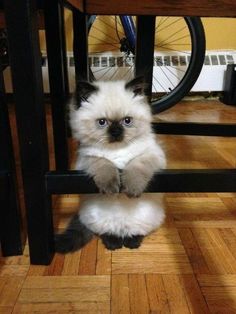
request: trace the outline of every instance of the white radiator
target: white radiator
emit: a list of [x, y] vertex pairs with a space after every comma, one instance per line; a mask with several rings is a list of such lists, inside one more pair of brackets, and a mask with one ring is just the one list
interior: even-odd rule
[[[199, 77], [192, 90], [194, 92], [205, 92], [222, 91], [224, 84], [224, 77], [227, 64], [236, 64], [236, 50], [218, 50], [216, 51], [207, 51], [206, 53], [204, 66]], [[170, 78], [175, 85], [175, 81], [179, 81], [186, 68], [189, 59], [184, 53], [173, 53], [164, 52], [155, 54], [153, 71], [155, 78], [153, 81], [153, 91], [160, 92], [169, 88], [170, 84]], [[127, 79], [131, 78], [134, 67], [134, 59], [132, 56], [125, 61], [120, 53], [113, 53], [106, 52], [106, 53], [90, 55], [89, 59], [89, 63], [97, 78], [101, 78], [104, 80]], [[74, 61], [72, 53], [68, 53], [68, 67], [70, 91], [73, 92], [75, 86], [74, 73]], [[42, 68], [44, 89], [45, 93], [49, 93], [48, 72], [47, 56], [43, 52], [42, 63]], [[12, 92], [10, 68], [9, 67], [4, 70], [4, 77], [6, 89], [8, 93]]]

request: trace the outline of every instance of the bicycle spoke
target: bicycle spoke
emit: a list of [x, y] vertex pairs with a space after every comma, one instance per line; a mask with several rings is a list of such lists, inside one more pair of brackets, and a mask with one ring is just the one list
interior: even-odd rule
[[182, 70], [179, 68], [171, 66], [170, 67], [164, 66], [165, 70], [169, 72], [170, 74], [178, 79], [179, 79], [179, 76], [170, 69], [172, 69], [183, 73], [184, 75], [186, 71]]
[[[120, 48], [117, 46], [115, 46], [115, 44], [109, 43], [110, 45], [116, 48]], [[108, 43], [107, 42], [103, 40], [100, 39], [100, 41], [104, 43], [104, 45]], [[99, 39], [91, 35], [90, 37], [95, 39]], [[117, 43], [117, 45], [118, 45], [118, 44]]]
[[157, 94], [157, 90], [154, 83], [152, 83], [152, 89], [153, 87], [155, 91]]
[[[117, 22], [120, 26], [123, 30], [123, 27], [120, 21], [121, 20], [117, 20]], [[111, 17], [114, 21], [115, 23], [115, 16], [111, 16]]]
[[112, 39], [112, 40], [115, 38], [109, 35], [108, 34], [97, 27], [93, 25], [92, 27], [94, 27], [92, 28], [98, 31], [104, 35], [107, 35], [105, 36]]
[[[184, 30], [186, 30], [186, 27], [185, 26], [179, 29], [175, 32], [170, 35], [170, 36], [165, 39], [166, 41], [173, 37], [177, 34], [183, 31]], [[162, 40], [161, 43], [163, 42]]]
[[[117, 68], [112, 75], [113, 76], [110, 76], [109, 80], [112, 80], [116, 75], [120, 69], [121, 68]], [[114, 69], [114, 68], [113, 67], [113, 69]]]
[[[115, 30], [115, 28], [109, 24], [109, 23], [104, 21], [104, 19], [99, 19], [100, 23], [101, 22], [112, 29], [113, 30]], [[118, 29], [118, 32], [123, 36], [124, 36], [124, 32]], [[120, 26], [121, 24], [121, 28], [122, 27], [121, 23], [118, 21], [117, 21]]]
[[[170, 80], [168, 76], [165, 72], [161, 66], [160, 69], [168, 81], [169, 81], [173, 88], [175, 87], [171, 80]], [[174, 76], [178, 78], [178, 76], [176, 75]]]
[[108, 72], [112, 70], [112, 67], [107, 67], [109, 68], [104, 68], [104, 70], [107, 70], [97, 79], [99, 80], [103, 78]]
[[153, 77], [154, 79], [157, 83], [163, 90], [165, 92], [167, 92], [165, 88], [163, 86], [159, 81], [160, 80], [156, 80], [158, 79], [154, 76]]
[[[101, 50], [103, 51], [90, 52], [89, 54], [91, 55], [96, 54], [100, 54], [107, 53], [108, 51], [108, 50]], [[110, 52], [112, 52], [117, 51], [117, 46], [116, 48], [110, 49], [109, 48], [109, 53]]]
[[166, 18], [163, 17], [161, 18], [162, 22], [160, 21], [156, 27], [155, 30], [156, 31], [158, 27], [159, 27], [167, 21], [170, 17], [164, 17]]
[[103, 71], [109, 68], [109, 69], [112, 67], [103, 67], [101, 68], [97, 69], [99, 70], [93, 70], [93, 73], [98, 73]]
[[[191, 47], [193, 46], [189, 43], [175, 43], [174, 46], [182, 46]], [[158, 45], [155, 45], [155, 47], [159, 47]], [[164, 47], [165, 45], [161, 46], [160, 47]]]
[[176, 67], [172, 65], [167, 65], [169, 66], [165, 65], [162, 65], [162, 67], [165, 67], [170, 73], [174, 75], [174, 73], [169, 69], [173, 69], [183, 73], [187, 72], [185, 71], [187, 70], [183, 70], [178, 67]]
[[[169, 42], [164, 42], [166, 45], [169, 44], [167, 45], [171, 44], [175, 43], [175, 42], [183, 39], [189, 37], [189, 35], [185, 35], [181, 37], [180, 37]], [[163, 42], [159, 43], [159, 44], [163, 44], [161, 43]]]
[[128, 74], [130, 74], [134, 66], [133, 64], [132, 66], [130, 66], [128, 70], [125, 74], [126, 75], [124, 75], [120, 78], [124, 79], [127, 75]]
[[160, 48], [166, 48], [164, 49], [168, 50], [176, 52], [179, 52], [187, 55], [191, 55], [191, 52], [188, 52], [180, 50], [169, 48], [164, 45], [162, 46], [154, 46]]
[[[93, 46], [100, 45], [104, 46], [104, 43], [89, 43], [89, 46]], [[114, 43], [106, 42], [106, 44], [113, 45], [118, 45], [119, 43], [118, 42]]]
[[171, 26], [175, 24], [181, 20], [182, 20], [182, 17], [181, 17], [177, 19], [166, 26], [158, 30], [157, 29], [157, 33], [159, 33], [163, 31], [164, 30], [165, 30]]

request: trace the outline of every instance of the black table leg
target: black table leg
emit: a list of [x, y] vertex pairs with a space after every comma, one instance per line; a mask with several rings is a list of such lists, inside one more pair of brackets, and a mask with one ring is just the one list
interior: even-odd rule
[[0, 145], [1, 149], [0, 160], [0, 175], [1, 179], [0, 194], [0, 235], [1, 247], [3, 256], [19, 255], [22, 254], [21, 222], [20, 215], [18, 197], [16, 186], [16, 179], [14, 158], [8, 113], [7, 106], [4, 95], [3, 73], [0, 70]]
[[50, 89], [52, 111], [53, 125], [54, 143], [55, 151], [56, 169], [60, 170], [64, 170], [68, 168], [68, 156], [67, 133], [66, 110], [66, 103], [68, 99], [69, 90], [68, 83], [67, 61], [65, 44], [64, 23], [64, 10], [61, 4], [59, 4], [57, 0], [51, 0], [49, 1], [45, 1], [44, 15], [45, 19], [45, 27], [47, 50], [49, 75]]
[[137, 16], [137, 36], [136, 40], [135, 63], [135, 76], [144, 76], [145, 81], [148, 85], [146, 92], [147, 95], [151, 95], [152, 89], [153, 62], [154, 54], [155, 27], [155, 16]]
[[81, 80], [85, 80], [85, 81], [89, 80], [88, 54], [88, 41], [87, 43], [88, 38], [87, 19], [86, 15], [82, 13], [78, 10], [74, 9], [73, 12], [73, 32], [74, 36], [73, 41], [73, 51], [74, 55], [75, 73], [76, 81]]
[[49, 264], [51, 260], [54, 250], [52, 214], [51, 209], [51, 199], [46, 192], [45, 185], [45, 174], [48, 169], [48, 153], [47, 138], [43, 92], [41, 65], [41, 59], [38, 34], [37, 21], [37, 13], [35, 0], [4, 0], [6, 22], [8, 34], [10, 61], [11, 66], [15, 101], [17, 125], [20, 144], [20, 150], [22, 165], [22, 172], [26, 205], [27, 215], [28, 234], [30, 251], [31, 264]]

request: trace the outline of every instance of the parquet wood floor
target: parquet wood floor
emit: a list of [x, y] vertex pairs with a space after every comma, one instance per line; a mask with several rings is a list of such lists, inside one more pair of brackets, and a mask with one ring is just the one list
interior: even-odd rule
[[[171, 194], [164, 194], [167, 217], [166, 221], [160, 229], [146, 238], [140, 248], [135, 250], [123, 249], [112, 252], [105, 249], [100, 240], [95, 239], [82, 250], [65, 256], [56, 254], [50, 266], [29, 266], [28, 249], [26, 245], [23, 256], [0, 258], [0, 313], [114, 313], [134, 314], [159, 313], [172, 313], [177, 314], [192, 313], [196, 314], [211, 313], [236, 313], [236, 193], [195, 193]], [[236, 139], [230, 138], [179, 136], [167, 136], [160, 136], [167, 156], [169, 168], [231, 168], [236, 166]], [[204, 101], [190, 103], [184, 102], [167, 112], [159, 115], [158, 119], [173, 121], [236, 122], [236, 108], [225, 106], [215, 101]], [[53, 197], [55, 230], [64, 228], [70, 217], [77, 210], [79, 203], [79, 196], [65, 195]], [[50, 152], [52, 153], [51, 128], [49, 134]], [[14, 116], [11, 120], [14, 130]], [[48, 112], [48, 120], [50, 124], [50, 116]], [[16, 152], [18, 166], [19, 158]]]

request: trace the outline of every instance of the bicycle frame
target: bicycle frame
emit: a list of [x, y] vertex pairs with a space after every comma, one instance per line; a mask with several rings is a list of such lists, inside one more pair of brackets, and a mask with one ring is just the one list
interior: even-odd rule
[[125, 35], [130, 45], [130, 47], [133, 53], [135, 51], [136, 37], [136, 31], [134, 23], [132, 17], [127, 15], [121, 15], [119, 17], [125, 33]]

